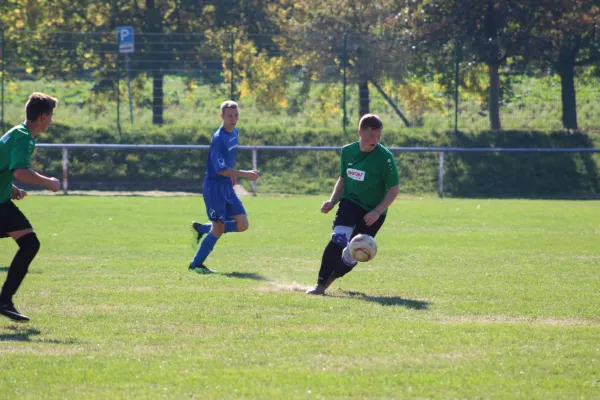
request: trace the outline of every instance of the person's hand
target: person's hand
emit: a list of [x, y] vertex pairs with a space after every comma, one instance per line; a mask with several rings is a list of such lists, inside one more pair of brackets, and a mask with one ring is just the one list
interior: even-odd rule
[[375, 209], [369, 212], [364, 216], [364, 220], [366, 225], [369, 226], [373, 225], [379, 218], [381, 214], [376, 210]]
[[49, 178], [47, 184], [47, 188], [51, 190], [53, 192], [57, 192], [60, 188], [61, 185], [59, 180], [57, 178], [51, 177], [53, 178]]
[[27, 192], [25, 190], [17, 188], [16, 186], [13, 186], [12, 189], [11, 199], [16, 200], [20, 200], [27, 196]]
[[325, 214], [326, 214], [333, 209], [334, 205], [335, 204], [331, 201], [329, 200], [327, 201], [326, 201], [322, 204], [321, 209], [320, 211]]
[[246, 178], [251, 181], [255, 181], [258, 180], [260, 174], [258, 170], [248, 170], [250, 171], [245, 171], [246, 173]]

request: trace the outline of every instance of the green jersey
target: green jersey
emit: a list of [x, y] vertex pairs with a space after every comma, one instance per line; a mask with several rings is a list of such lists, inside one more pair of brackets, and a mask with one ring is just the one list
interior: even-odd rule
[[0, 138], [0, 203], [4, 203], [10, 200], [12, 196], [13, 169], [25, 169], [30, 168], [30, 158], [35, 147], [35, 140], [30, 134], [28, 127], [24, 123], [14, 127]]
[[[340, 177], [344, 179], [344, 192], [341, 198], [346, 199], [355, 203], [368, 211], [373, 210], [384, 198], [390, 187], [399, 185], [399, 177], [396, 162], [392, 153], [379, 143], [371, 152], [361, 152], [358, 141], [342, 147], [340, 162]], [[386, 209], [383, 214], [387, 213]]]

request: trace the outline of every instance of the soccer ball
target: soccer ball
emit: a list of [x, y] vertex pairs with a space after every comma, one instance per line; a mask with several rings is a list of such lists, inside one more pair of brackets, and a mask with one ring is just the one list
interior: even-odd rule
[[375, 256], [377, 252], [377, 244], [374, 238], [368, 235], [364, 234], [359, 234], [352, 239], [349, 244], [349, 251], [351, 256], [355, 259], [360, 262], [366, 262], [372, 260]]

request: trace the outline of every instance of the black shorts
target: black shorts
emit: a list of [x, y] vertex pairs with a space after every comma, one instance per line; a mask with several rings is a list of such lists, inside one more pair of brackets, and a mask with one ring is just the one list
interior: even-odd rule
[[10, 200], [0, 204], [0, 238], [8, 237], [8, 233], [21, 230], [32, 228], [31, 224], [25, 216], [13, 202]]
[[352, 238], [358, 234], [366, 234], [370, 236], [375, 237], [377, 233], [385, 221], [386, 215], [380, 215], [379, 219], [370, 226], [367, 226], [364, 221], [364, 217], [368, 212], [358, 205], [348, 200], [341, 200], [339, 204], [333, 224], [333, 226], [341, 226], [354, 227]]

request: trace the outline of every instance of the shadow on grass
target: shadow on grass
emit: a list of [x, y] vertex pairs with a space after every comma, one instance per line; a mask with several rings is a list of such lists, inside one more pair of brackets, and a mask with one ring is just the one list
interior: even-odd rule
[[10, 326], [6, 328], [9, 331], [7, 332], [0, 331], [0, 342], [6, 341], [23, 342], [50, 343], [48, 344], [76, 344], [81, 342], [73, 339], [65, 340], [34, 338], [42, 333], [37, 329], [31, 328], [27, 328], [15, 326]]
[[230, 278], [242, 279], [246, 279], [260, 281], [266, 281], [270, 280], [261, 275], [256, 273], [246, 272], [232, 272], [230, 273], [223, 273], [219, 274]]
[[0, 272], [7, 272], [9, 268], [9, 266], [4, 266], [0, 267]]
[[341, 290], [343, 294], [342, 298], [343, 297], [378, 303], [379, 304], [385, 306], [402, 306], [410, 309], [423, 310], [428, 310], [429, 303], [425, 301], [422, 301], [407, 299], [397, 296], [371, 296], [361, 292]]

